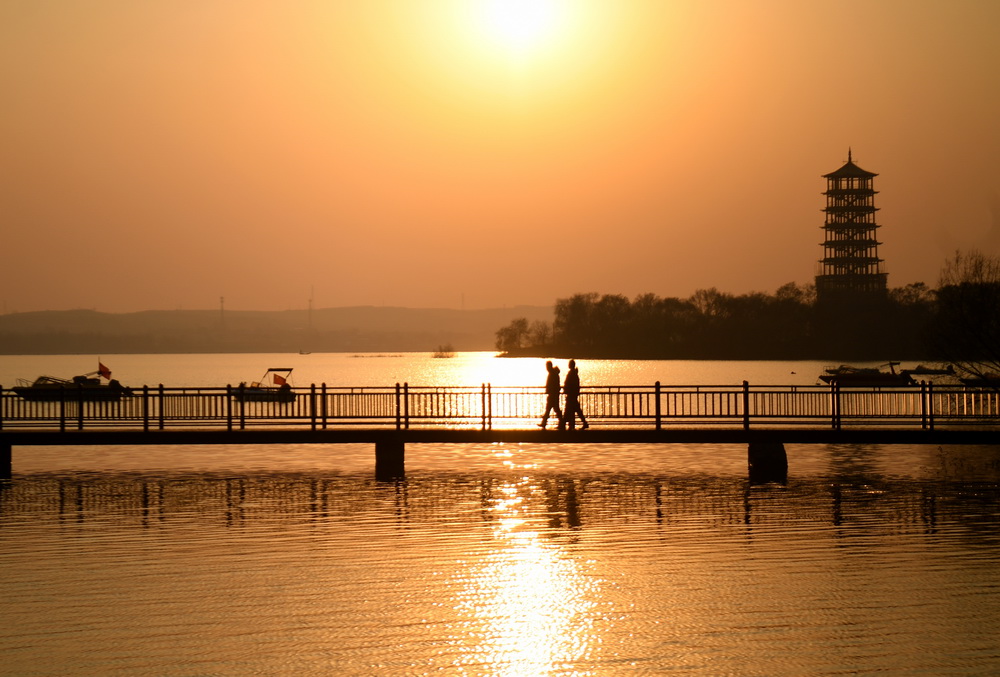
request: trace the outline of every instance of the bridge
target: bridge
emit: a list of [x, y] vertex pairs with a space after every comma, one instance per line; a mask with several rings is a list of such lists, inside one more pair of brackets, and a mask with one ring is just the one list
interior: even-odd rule
[[585, 386], [579, 397], [590, 427], [586, 430], [538, 429], [546, 395], [541, 387], [494, 387], [487, 383], [472, 387], [394, 385], [385, 387], [330, 387], [324, 384], [281, 390], [256, 390], [248, 387], [182, 388], [147, 386], [124, 393], [98, 393], [80, 386], [60, 388], [38, 400], [0, 387], [0, 477], [11, 477], [14, 446], [53, 445], [316, 444], [374, 443], [376, 478], [389, 480], [405, 476], [405, 444], [522, 443], [670, 443], [677, 444], [746, 443], [751, 480], [782, 480], [787, 474], [786, 443], [926, 444], [1000, 444], [1000, 390], [924, 383], [907, 387], [751, 386], [664, 385], [658, 382], [652, 385]]

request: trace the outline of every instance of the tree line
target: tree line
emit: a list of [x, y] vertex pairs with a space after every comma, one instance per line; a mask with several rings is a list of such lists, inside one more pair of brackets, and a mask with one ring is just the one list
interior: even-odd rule
[[652, 359], [810, 359], [865, 360], [943, 360], [969, 363], [971, 373], [1000, 370], [1000, 260], [973, 252], [957, 254], [944, 268], [938, 290], [919, 282], [890, 290], [884, 297], [841, 303], [818, 303], [814, 286], [787, 283], [772, 293], [729, 294], [714, 288], [701, 290], [684, 299], [643, 294], [632, 299], [616, 294], [581, 293], [556, 301], [552, 322], [517, 318], [496, 332], [496, 348], [507, 356], [540, 355], [570, 357]]

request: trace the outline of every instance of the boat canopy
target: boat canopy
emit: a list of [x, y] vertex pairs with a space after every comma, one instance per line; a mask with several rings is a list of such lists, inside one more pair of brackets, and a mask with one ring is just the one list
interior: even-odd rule
[[266, 388], [290, 385], [287, 381], [293, 368], [268, 368], [258, 382], [252, 382], [250, 388]]

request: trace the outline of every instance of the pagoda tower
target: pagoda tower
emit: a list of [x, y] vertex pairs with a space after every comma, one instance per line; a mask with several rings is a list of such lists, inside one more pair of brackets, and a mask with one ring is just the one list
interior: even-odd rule
[[887, 297], [887, 275], [883, 267], [883, 261], [878, 255], [877, 226], [875, 216], [873, 178], [878, 175], [854, 165], [849, 148], [848, 160], [841, 168], [823, 176], [827, 180], [824, 232], [824, 254], [816, 280], [817, 302], [822, 305], [853, 305], [881, 301]]

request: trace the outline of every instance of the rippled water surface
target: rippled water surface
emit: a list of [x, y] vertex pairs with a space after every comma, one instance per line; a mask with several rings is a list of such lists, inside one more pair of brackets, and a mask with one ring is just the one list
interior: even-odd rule
[[[407, 446], [407, 480], [381, 484], [373, 480], [373, 451], [368, 445], [244, 447], [14, 448], [13, 479], [0, 483], [0, 674], [21, 675], [328, 675], [615, 675], [996, 674], [1000, 665], [1000, 447], [788, 445], [788, 485], [749, 485], [745, 449], [736, 445], [582, 445]], [[372, 379], [400, 380], [398, 364], [380, 373], [379, 358], [362, 359]], [[658, 380], [651, 364], [627, 363], [638, 384]], [[147, 370], [184, 375], [184, 367], [160, 355]], [[740, 362], [705, 367], [738, 376]], [[801, 363], [770, 363], [775, 371], [800, 371]]]

